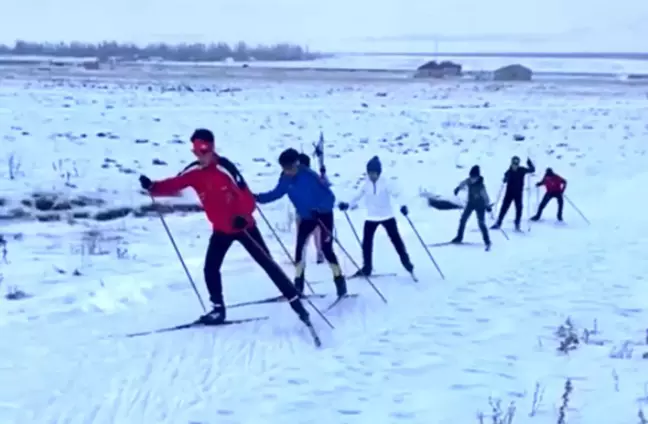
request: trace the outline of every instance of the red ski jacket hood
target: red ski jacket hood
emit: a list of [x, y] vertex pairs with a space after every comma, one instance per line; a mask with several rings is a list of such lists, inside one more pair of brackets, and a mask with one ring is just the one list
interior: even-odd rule
[[233, 228], [234, 217], [240, 216], [246, 219], [248, 223], [247, 229], [254, 225], [253, 213], [256, 207], [256, 203], [253, 195], [246, 185], [235, 166], [225, 158], [217, 157], [215, 162], [205, 167], [200, 167], [196, 164], [192, 164], [177, 176], [154, 182], [150, 190], [152, 196], [166, 196], [175, 195], [180, 191], [189, 187], [193, 188], [199, 197], [207, 217], [211, 223], [214, 231], [231, 234], [242, 231]]

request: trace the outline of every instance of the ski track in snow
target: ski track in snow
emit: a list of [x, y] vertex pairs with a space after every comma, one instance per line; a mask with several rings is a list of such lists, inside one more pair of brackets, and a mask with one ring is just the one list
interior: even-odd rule
[[[540, 114], [452, 109], [420, 132], [446, 132], [446, 142], [434, 141], [429, 152], [417, 149], [416, 136], [401, 139], [400, 144], [380, 142], [379, 137], [396, 137], [399, 115], [413, 134], [431, 116], [405, 110], [386, 119], [384, 126], [364, 127], [365, 118], [323, 118], [323, 126], [334, 126], [335, 119], [346, 119], [334, 132], [324, 132], [335, 144], [327, 143], [327, 168], [341, 175], [334, 180], [337, 198], [346, 199], [365, 162], [375, 152], [382, 156], [386, 177], [396, 177], [410, 206], [412, 219], [428, 244], [452, 238], [459, 212], [435, 212], [416, 197], [420, 185], [431, 185], [447, 193], [464, 175], [473, 161], [481, 161], [493, 199], [510, 154], [525, 155], [529, 147], [477, 136], [469, 149], [456, 141], [476, 131], [466, 132], [446, 122], [483, 122], [486, 125], [508, 118], [513, 128], [506, 137], [499, 129], [488, 130], [492, 137], [510, 138], [510, 133], [534, 133], [531, 152], [540, 170], [549, 164], [569, 180], [568, 194], [593, 224], [587, 226], [568, 204], [565, 205], [566, 226], [551, 225], [556, 204], [546, 207], [544, 220], [520, 238], [508, 228], [509, 242], [499, 232], [492, 231], [493, 250], [485, 253], [480, 247], [430, 247], [448, 280], [442, 281], [406, 221], [398, 220], [416, 267], [418, 284], [405, 275], [372, 280], [389, 300], [388, 306], [360, 279], [349, 280], [349, 290], [361, 296], [345, 301], [327, 314], [336, 328], [331, 332], [315, 313], [311, 314], [325, 347], [318, 350], [286, 304], [256, 305], [228, 310], [230, 319], [270, 315], [269, 321], [217, 328], [193, 329], [127, 339], [122, 334], [160, 328], [194, 320], [200, 309], [157, 219], [126, 219], [116, 223], [96, 224], [105, 233], [127, 239], [129, 257], [116, 259], [114, 254], [82, 258], [68, 251], [83, 229], [57, 224], [6, 224], [3, 234], [24, 233], [23, 241], [9, 241], [9, 261], [1, 267], [6, 284], [16, 284], [35, 296], [19, 301], [2, 300], [0, 311], [6, 325], [0, 326], [0, 423], [475, 423], [477, 410], [489, 413], [488, 396], [516, 403], [518, 411], [514, 423], [554, 423], [566, 378], [571, 378], [575, 387], [568, 411], [568, 423], [626, 424], [637, 421], [637, 409], [646, 401], [644, 352], [648, 312], [644, 306], [648, 225], [640, 209], [623, 208], [637, 196], [637, 187], [645, 187], [645, 110], [618, 109], [619, 101], [633, 101], [635, 92], [628, 88], [627, 100], [617, 93], [544, 95], [540, 89], [528, 93], [519, 88], [477, 94]], [[228, 304], [277, 294], [265, 277], [238, 247], [231, 251], [223, 267], [225, 293]], [[204, 297], [201, 266], [209, 229], [201, 216], [168, 217], [169, 224]], [[318, 135], [311, 121], [326, 116], [326, 103], [370, 101], [379, 86], [329, 93], [314, 87], [311, 95], [323, 104], [320, 115], [304, 115], [296, 102], [294, 114], [302, 126], [311, 126], [301, 133], [305, 147]], [[602, 344], [583, 345], [567, 356], [556, 352], [558, 343], [553, 331], [570, 316], [579, 329], [591, 328], [595, 320], [600, 332], [590, 338]], [[273, 161], [279, 147], [294, 145], [294, 138], [274, 138], [266, 156], [273, 166], [256, 176], [243, 164], [252, 185], [270, 186], [277, 180]], [[376, 240], [376, 272], [402, 272], [395, 254], [381, 231]], [[307, 275], [317, 293], [334, 291], [327, 265], [308, 264]], [[234, 125], [227, 121], [223, 135], [242, 142], [242, 152], [227, 144], [227, 154], [242, 162], [246, 154], [244, 138], [263, 138], [263, 132], [234, 133]], [[344, 218], [337, 214], [338, 237], [357, 261], [360, 250]], [[91, 117], [78, 116], [66, 125], [108, 131], [125, 124], [110, 120], [97, 125]], [[466, 87], [442, 86], [446, 103], [474, 100], [474, 92]], [[638, 344], [631, 359], [610, 359], [610, 351], [627, 340]], [[48, 110], [30, 110], [40, 100], [37, 90], [13, 118], [40, 116]], [[546, 390], [536, 416], [529, 416], [536, 381]], [[272, 94], [252, 87], [245, 100], [287, 94], [282, 85]], [[187, 116], [160, 137], [198, 126]], [[562, 161], [546, 153], [569, 138]], [[285, 222], [281, 206], [266, 210], [271, 222]], [[466, 234], [466, 241], [481, 241], [473, 217]], [[594, 118], [579, 109], [584, 102], [605, 111]], [[51, 268], [81, 269], [84, 277], [60, 275]], [[567, 134], [571, 125], [593, 125], [587, 133]], [[106, 93], [106, 101], [131, 97], [128, 91]], [[155, 104], [155, 94], [136, 99], [144, 107]], [[346, 271], [354, 271], [351, 261], [336, 249]], [[352, 212], [350, 216], [359, 231], [362, 223], [362, 212]], [[284, 261], [280, 247], [268, 237], [275, 257]], [[189, 103], [177, 94], [167, 96], [176, 106]], [[272, 131], [288, 132], [289, 124], [275, 123]], [[185, 144], [170, 155], [190, 156]], [[396, 92], [403, 104], [414, 92]], [[312, 300], [323, 309], [333, 298]], [[46, 124], [35, 132], [61, 131]], [[292, 234], [281, 234], [292, 251]], [[428, 98], [433, 89], [417, 88]], [[269, 111], [256, 112], [261, 123]], [[127, 179], [114, 183], [121, 190]], [[145, 170], [157, 178], [161, 171]]]

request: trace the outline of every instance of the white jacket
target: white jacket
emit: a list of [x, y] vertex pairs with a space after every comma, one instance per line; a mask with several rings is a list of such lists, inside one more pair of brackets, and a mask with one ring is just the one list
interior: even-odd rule
[[348, 205], [353, 209], [357, 206], [359, 201], [363, 198], [367, 212], [366, 220], [371, 221], [383, 221], [394, 217], [392, 202], [397, 196], [395, 189], [386, 178], [380, 177], [375, 183], [367, 178], [364, 184]]

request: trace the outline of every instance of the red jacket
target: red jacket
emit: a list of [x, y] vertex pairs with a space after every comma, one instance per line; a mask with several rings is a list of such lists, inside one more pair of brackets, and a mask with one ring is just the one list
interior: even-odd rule
[[217, 163], [204, 168], [193, 168], [177, 176], [163, 180], [154, 182], [150, 190], [152, 196], [166, 196], [173, 195], [186, 188], [191, 187], [196, 191], [200, 199], [208, 219], [211, 223], [214, 231], [230, 234], [240, 232], [233, 228], [233, 221], [236, 216], [241, 216], [248, 221], [248, 229], [254, 225], [253, 213], [256, 207], [255, 198], [248, 188], [241, 189], [235, 182], [232, 176], [221, 167]]
[[566, 185], [566, 180], [560, 176], [556, 174], [549, 176], [545, 176], [542, 181], [539, 182], [538, 185], [544, 185], [548, 193], [554, 194], [558, 194], [563, 192]]

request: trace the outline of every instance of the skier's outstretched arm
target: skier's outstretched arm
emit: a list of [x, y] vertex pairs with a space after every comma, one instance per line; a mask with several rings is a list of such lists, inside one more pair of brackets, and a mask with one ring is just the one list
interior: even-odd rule
[[256, 194], [255, 196], [257, 203], [261, 204], [265, 204], [273, 202], [281, 198], [287, 193], [288, 185], [287, 180], [282, 176], [281, 176], [275, 188], [267, 192]]
[[157, 181], [153, 181], [148, 190], [152, 196], [169, 196], [177, 194], [180, 191], [193, 185], [194, 177], [195, 175], [193, 171], [189, 171], [189, 172], [181, 174], [177, 176]]
[[358, 190], [348, 204], [349, 208], [353, 209], [357, 208], [358, 204], [365, 194], [366, 186], [364, 183]]
[[528, 158], [527, 159], [527, 164], [526, 173], [532, 174], [535, 173], [536, 169], [532, 161]]
[[459, 184], [454, 190], [455, 197], [456, 196], [457, 196], [459, 192], [467, 187], [469, 179], [464, 179], [466, 180], [462, 180]]

